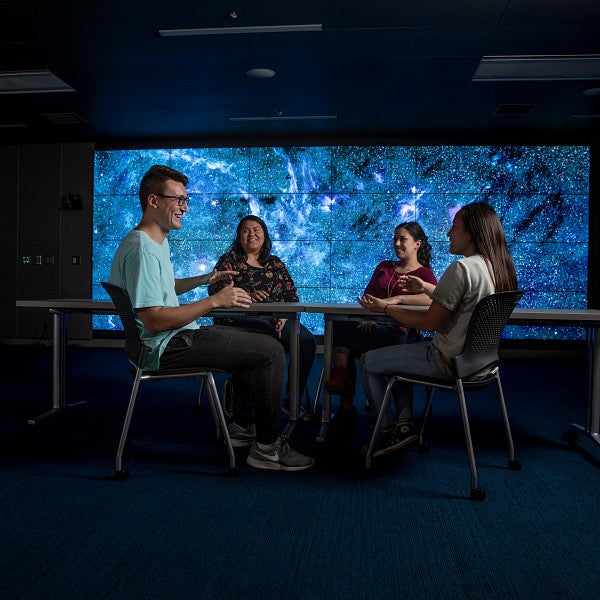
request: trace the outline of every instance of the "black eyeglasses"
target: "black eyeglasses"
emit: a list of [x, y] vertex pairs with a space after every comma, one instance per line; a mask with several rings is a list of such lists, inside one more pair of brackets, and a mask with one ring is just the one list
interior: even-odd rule
[[185, 204], [189, 204], [191, 200], [192, 199], [188, 196], [189, 197], [183, 196], [177, 196], [158, 194], [154, 194], [157, 196], [165, 198], [174, 199], [176, 200], [179, 207], [183, 206]]

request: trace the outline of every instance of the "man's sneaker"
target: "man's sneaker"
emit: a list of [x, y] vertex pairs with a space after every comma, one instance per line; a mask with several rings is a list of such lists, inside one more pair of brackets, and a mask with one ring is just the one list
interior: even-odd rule
[[392, 453], [409, 447], [417, 442], [420, 437], [413, 432], [412, 423], [406, 419], [399, 419], [395, 424], [388, 428], [381, 431], [377, 440], [373, 456], [374, 458], [380, 456]]
[[314, 459], [296, 452], [291, 448], [286, 440], [279, 438], [272, 444], [267, 446], [254, 442], [247, 460], [247, 464], [258, 469], [293, 471], [306, 470], [314, 465]]
[[250, 425], [247, 429], [237, 424], [232, 422], [228, 426], [228, 430], [231, 441], [232, 447], [241, 447], [250, 445], [255, 441], [256, 435], [256, 428], [254, 424]]
[[325, 388], [329, 394], [346, 397], [353, 397], [355, 393], [354, 385], [345, 367], [334, 367], [331, 371], [330, 377], [325, 384]]

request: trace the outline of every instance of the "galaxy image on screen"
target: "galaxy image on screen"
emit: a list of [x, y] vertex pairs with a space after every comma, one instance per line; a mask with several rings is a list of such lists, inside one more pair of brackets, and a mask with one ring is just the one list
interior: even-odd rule
[[[99, 282], [107, 279], [117, 245], [141, 219], [138, 190], [141, 177], [153, 164], [165, 164], [188, 175], [190, 182], [187, 188], [191, 201], [181, 229], [168, 234], [176, 278], [210, 272], [217, 260], [231, 244], [238, 221], [247, 214], [259, 215], [267, 224], [273, 244], [273, 252], [283, 260], [294, 279], [301, 301], [353, 302], [362, 294], [377, 262], [395, 258], [392, 245], [394, 229], [401, 222], [417, 220], [424, 229], [433, 248], [432, 268], [438, 278], [456, 257], [449, 254], [446, 234], [457, 209], [473, 201], [486, 201], [494, 207], [502, 221], [524, 295], [519, 307], [552, 308], [586, 308], [587, 302], [589, 182], [589, 146], [292, 146], [288, 147], [256, 147], [101, 150], [95, 151], [93, 217], [93, 298], [107, 298]], [[505, 338], [585, 339], [580, 329], [507, 327]], [[121, 328], [117, 316], [93, 316], [93, 328], [101, 331]], [[323, 316], [303, 314], [302, 321], [315, 334], [323, 334]], [[182, 302], [198, 299], [207, 294], [205, 286], [180, 297]]]

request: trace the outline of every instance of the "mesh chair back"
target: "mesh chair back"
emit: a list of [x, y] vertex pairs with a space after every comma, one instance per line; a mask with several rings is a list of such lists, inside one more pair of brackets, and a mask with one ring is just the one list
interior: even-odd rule
[[499, 362], [498, 354], [500, 341], [503, 330], [514, 309], [524, 292], [518, 290], [497, 293], [483, 298], [476, 306], [471, 317], [467, 331], [464, 348], [460, 356], [452, 358], [451, 362], [455, 378], [467, 378]]
[[133, 307], [127, 292], [122, 288], [107, 282], [101, 282], [101, 284], [110, 296], [116, 308], [124, 329], [126, 339], [125, 344], [125, 352], [129, 360], [138, 367], [143, 368], [145, 365], [148, 352], [148, 348], [143, 344], [139, 335]]

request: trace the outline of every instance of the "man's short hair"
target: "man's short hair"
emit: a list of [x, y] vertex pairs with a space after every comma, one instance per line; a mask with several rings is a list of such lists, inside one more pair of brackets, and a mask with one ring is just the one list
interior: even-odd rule
[[186, 187], [188, 183], [188, 177], [182, 173], [165, 165], [152, 165], [145, 174], [140, 182], [139, 193], [140, 204], [143, 212], [146, 210], [148, 196], [152, 194], [159, 194], [163, 192], [163, 184], [168, 180], [172, 180], [181, 183]]

